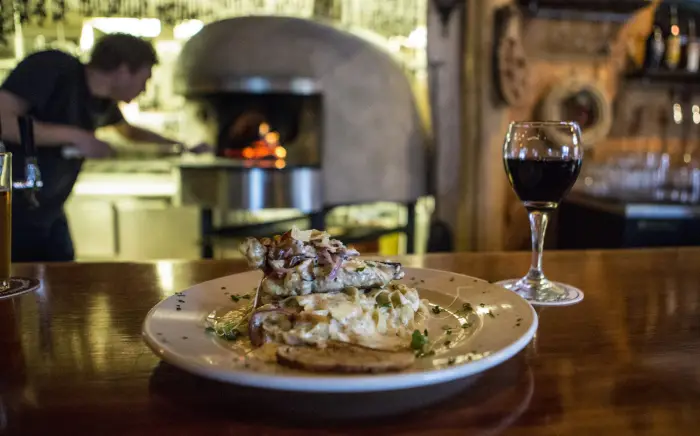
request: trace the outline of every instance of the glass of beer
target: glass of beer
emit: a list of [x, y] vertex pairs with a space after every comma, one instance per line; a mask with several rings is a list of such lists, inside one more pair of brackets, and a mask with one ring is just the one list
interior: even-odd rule
[[0, 290], [4, 291], [10, 288], [11, 266], [11, 238], [12, 216], [12, 154], [8, 152], [0, 152]]

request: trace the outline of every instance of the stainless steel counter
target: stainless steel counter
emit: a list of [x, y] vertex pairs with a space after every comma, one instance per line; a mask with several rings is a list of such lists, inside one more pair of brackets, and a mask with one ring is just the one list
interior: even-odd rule
[[632, 219], [680, 219], [695, 218], [700, 217], [700, 205], [658, 202], [638, 202], [596, 197], [576, 192], [571, 192], [564, 201], [611, 213], [626, 217]]

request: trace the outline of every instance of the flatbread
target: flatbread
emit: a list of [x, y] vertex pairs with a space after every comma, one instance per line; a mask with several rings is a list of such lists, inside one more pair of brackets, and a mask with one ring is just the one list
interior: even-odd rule
[[399, 371], [409, 368], [415, 361], [415, 354], [410, 351], [392, 352], [375, 350], [352, 345], [332, 345], [326, 348], [319, 348], [303, 346], [285, 346], [278, 347], [276, 354], [277, 362], [282, 365], [292, 368], [316, 372], [355, 373], [378, 373]]

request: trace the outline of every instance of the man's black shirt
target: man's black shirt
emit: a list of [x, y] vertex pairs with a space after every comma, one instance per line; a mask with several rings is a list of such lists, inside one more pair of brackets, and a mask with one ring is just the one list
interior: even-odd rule
[[[103, 126], [118, 123], [124, 119], [115, 101], [92, 96], [88, 87], [85, 67], [77, 58], [55, 49], [32, 54], [19, 63], [6, 79], [0, 88], [11, 93], [25, 101], [29, 107], [28, 112], [36, 121], [73, 126], [91, 131]], [[37, 146], [38, 162], [44, 184], [37, 196], [39, 208], [31, 209], [24, 195], [18, 191], [13, 197], [13, 227], [22, 226], [24, 231], [49, 227], [58, 219], [63, 217], [63, 206], [72, 191], [84, 159], [64, 158], [62, 152], [62, 146]], [[24, 150], [17, 144], [6, 143], [7, 147], [13, 154], [13, 178], [16, 180], [24, 178]]]

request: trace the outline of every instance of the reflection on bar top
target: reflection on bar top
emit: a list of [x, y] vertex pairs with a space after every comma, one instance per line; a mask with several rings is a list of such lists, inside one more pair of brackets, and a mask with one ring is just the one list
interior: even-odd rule
[[631, 218], [644, 219], [671, 219], [694, 218], [700, 217], [700, 204], [685, 204], [665, 202], [639, 201], [627, 201], [619, 199], [596, 197], [590, 195], [577, 192], [572, 192], [565, 198], [564, 202], [570, 203]]

